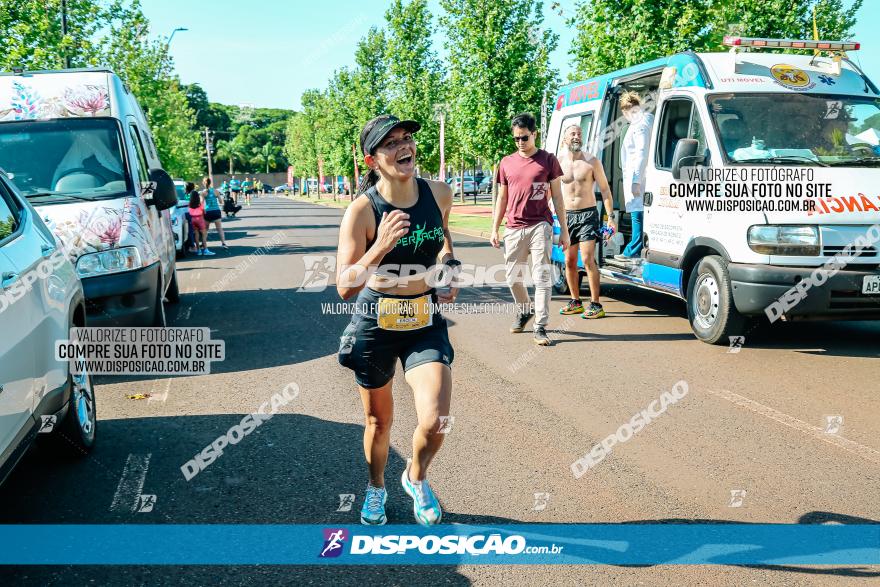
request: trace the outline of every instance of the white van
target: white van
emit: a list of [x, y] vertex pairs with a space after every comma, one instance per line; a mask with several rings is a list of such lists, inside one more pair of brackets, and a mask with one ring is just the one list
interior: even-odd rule
[[163, 297], [174, 303], [178, 297], [175, 264], [175, 247], [168, 209], [178, 203], [172, 179], [162, 169], [145, 116], [131, 92], [118, 76], [107, 70], [86, 69], [51, 72], [20, 72], [0, 74], [0, 164], [70, 253], [86, 294], [89, 326], [165, 325]]
[[[601, 159], [615, 196], [615, 215], [624, 238], [597, 246], [602, 276], [683, 298], [695, 336], [706, 342], [728, 344], [728, 337], [750, 333], [759, 319], [877, 319], [880, 315], [880, 246], [866, 238], [880, 217], [880, 91], [844, 53], [859, 48], [855, 42], [726, 38], [730, 53], [682, 53], [566, 86], [558, 92], [545, 147], [563, 158], [562, 130], [574, 123], [582, 128], [585, 148]], [[814, 185], [830, 184], [830, 197], [814, 198], [815, 209], [696, 210], [693, 198], [679, 197], [685, 167], [714, 173], [721, 183], [742, 188], [740, 178], [758, 168], [770, 174], [809, 177]], [[622, 241], [632, 238], [630, 215], [624, 212], [620, 150], [626, 126], [617, 102], [625, 90], [637, 91], [654, 114], [646, 174], [642, 258], [633, 263], [614, 259]], [[812, 279], [813, 272], [860, 238], [869, 242], [841, 269], [827, 273], [827, 279]], [[553, 247], [554, 281], [558, 293], [565, 293], [564, 257], [559, 247]], [[831, 57], [773, 53], [774, 48], [819, 49]]]

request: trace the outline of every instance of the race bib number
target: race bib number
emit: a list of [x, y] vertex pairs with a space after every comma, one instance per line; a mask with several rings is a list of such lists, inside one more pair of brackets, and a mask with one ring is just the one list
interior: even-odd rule
[[377, 310], [377, 322], [380, 329], [395, 331], [407, 331], [425, 328], [432, 325], [431, 299], [429, 295], [412, 299], [388, 298], [380, 298]]

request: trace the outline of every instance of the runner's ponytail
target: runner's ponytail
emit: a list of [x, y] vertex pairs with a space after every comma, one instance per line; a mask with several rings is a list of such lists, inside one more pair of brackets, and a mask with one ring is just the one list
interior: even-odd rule
[[374, 170], [370, 169], [366, 175], [362, 177], [360, 183], [358, 187], [358, 195], [362, 194], [374, 186], [378, 183], [379, 177], [378, 173]]

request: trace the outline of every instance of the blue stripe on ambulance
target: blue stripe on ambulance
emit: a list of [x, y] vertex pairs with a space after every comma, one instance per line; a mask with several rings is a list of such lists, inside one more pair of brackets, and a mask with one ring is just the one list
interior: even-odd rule
[[681, 269], [660, 265], [655, 263], [645, 262], [642, 267], [642, 278], [647, 286], [670, 292], [683, 297], [682, 284], [682, 279], [683, 273]]

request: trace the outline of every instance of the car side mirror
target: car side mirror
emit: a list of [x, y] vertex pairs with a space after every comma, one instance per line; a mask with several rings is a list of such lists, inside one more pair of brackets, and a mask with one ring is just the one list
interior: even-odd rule
[[154, 168], [149, 171], [149, 177], [151, 184], [152, 193], [148, 194], [144, 194], [147, 205], [154, 205], [160, 211], [170, 208], [177, 205], [177, 195], [175, 186], [173, 180], [167, 172], [160, 168]]
[[705, 163], [705, 156], [696, 154], [698, 147], [698, 141], [694, 139], [680, 139], [677, 143], [674, 151], [671, 172], [675, 180], [680, 180], [681, 176], [681, 168], [686, 167], [693, 166]]

